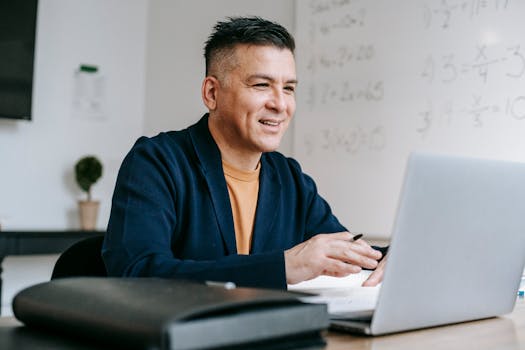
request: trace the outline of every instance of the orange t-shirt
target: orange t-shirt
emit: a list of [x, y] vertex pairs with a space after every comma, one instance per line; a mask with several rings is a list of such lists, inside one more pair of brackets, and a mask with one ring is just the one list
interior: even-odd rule
[[255, 170], [251, 171], [240, 170], [223, 161], [222, 163], [230, 199], [232, 210], [236, 240], [237, 254], [250, 254], [252, 236], [258, 197], [259, 184], [260, 162]]

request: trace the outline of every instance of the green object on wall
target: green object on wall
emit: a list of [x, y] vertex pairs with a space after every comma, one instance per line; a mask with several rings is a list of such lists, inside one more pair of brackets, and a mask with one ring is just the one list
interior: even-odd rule
[[81, 72], [90, 73], [96, 73], [98, 70], [98, 66], [93, 65], [81, 64], [79, 68], [80, 73]]

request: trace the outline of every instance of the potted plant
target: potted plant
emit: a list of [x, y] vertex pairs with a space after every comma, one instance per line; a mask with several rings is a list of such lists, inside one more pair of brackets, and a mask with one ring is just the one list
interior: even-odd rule
[[75, 166], [75, 178], [77, 183], [82, 190], [87, 193], [87, 200], [78, 200], [81, 228], [84, 230], [95, 230], [99, 207], [99, 201], [92, 200], [91, 192], [91, 188], [99, 179], [102, 175], [102, 163], [94, 156], [85, 156], [78, 161]]

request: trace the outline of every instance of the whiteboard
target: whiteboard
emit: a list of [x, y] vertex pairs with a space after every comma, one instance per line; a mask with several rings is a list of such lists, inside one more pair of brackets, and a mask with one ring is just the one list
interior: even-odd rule
[[330, 204], [335, 214], [351, 231], [360, 232], [376, 237], [390, 237], [408, 154], [415, 150], [488, 158], [525, 161], [525, 0], [353, 0], [298, 1], [296, 7], [297, 72], [299, 80], [294, 130], [294, 155], [317, 183], [319, 192]]

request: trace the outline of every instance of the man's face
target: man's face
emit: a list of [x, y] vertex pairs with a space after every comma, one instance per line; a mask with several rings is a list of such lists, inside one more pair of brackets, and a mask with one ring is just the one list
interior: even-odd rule
[[270, 46], [240, 45], [235, 48], [232, 67], [219, 77], [216, 99], [216, 108], [210, 111], [211, 116], [217, 119], [217, 125], [223, 138], [231, 148], [240, 153], [257, 153], [273, 151], [277, 149], [293, 115], [296, 107], [295, 100], [296, 76], [294, 56], [291, 51]]

